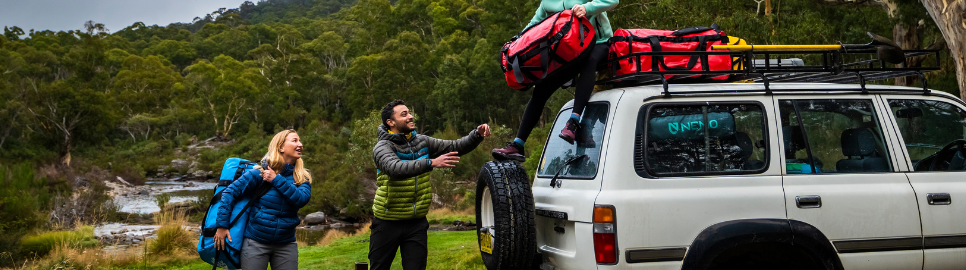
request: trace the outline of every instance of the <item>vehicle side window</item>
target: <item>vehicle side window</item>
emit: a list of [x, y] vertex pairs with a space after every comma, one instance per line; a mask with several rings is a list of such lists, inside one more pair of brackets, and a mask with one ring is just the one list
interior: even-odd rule
[[960, 108], [947, 102], [924, 100], [889, 100], [889, 104], [898, 126], [915, 171], [959, 171], [966, 170], [966, 142], [964, 134], [966, 130], [966, 113]]
[[697, 104], [655, 105], [641, 111], [635, 154], [638, 173], [643, 175], [642, 166], [651, 174], [659, 176], [666, 175], [699, 175], [753, 173], [764, 171], [767, 163], [767, 145], [765, 135], [766, 128], [761, 105], [754, 103], [704, 103]]
[[594, 102], [586, 106], [580, 121], [580, 127], [577, 132], [574, 145], [558, 137], [572, 113], [572, 109], [563, 110], [558, 114], [545, 147], [543, 155], [538, 164], [537, 175], [543, 177], [552, 177], [559, 172], [562, 179], [592, 179], [596, 176], [605, 129], [607, 125], [607, 118], [609, 107], [608, 103]]
[[783, 140], [786, 160], [785, 165], [788, 174], [830, 173], [854, 173], [887, 172], [892, 171], [889, 153], [884, 143], [882, 132], [871, 100], [779, 100], [779, 109], [781, 116]]

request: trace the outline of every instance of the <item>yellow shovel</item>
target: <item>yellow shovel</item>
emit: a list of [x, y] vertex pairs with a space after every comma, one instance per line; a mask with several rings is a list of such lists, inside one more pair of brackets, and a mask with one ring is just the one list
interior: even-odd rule
[[878, 58], [888, 63], [899, 64], [905, 62], [905, 55], [902, 49], [895, 43], [888, 39], [869, 32], [868, 35], [874, 40], [867, 44], [850, 44], [828, 45], [713, 45], [711, 50], [749, 51], [843, 51], [876, 48]]

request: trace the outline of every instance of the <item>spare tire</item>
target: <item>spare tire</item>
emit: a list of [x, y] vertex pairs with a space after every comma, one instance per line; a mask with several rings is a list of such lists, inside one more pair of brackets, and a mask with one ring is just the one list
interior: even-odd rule
[[492, 161], [484, 164], [479, 174], [476, 192], [476, 218], [478, 225], [478, 243], [483, 261], [488, 270], [519, 269], [532, 269], [533, 260], [536, 253], [536, 239], [534, 221], [534, 203], [530, 183], [525, 169], [518, 163], [511, 161]]

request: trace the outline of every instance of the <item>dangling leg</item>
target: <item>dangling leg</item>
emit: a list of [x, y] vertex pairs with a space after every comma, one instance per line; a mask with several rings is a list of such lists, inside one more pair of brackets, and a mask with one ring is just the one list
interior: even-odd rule
[[503, 148], [493, 149], [492, 154], [495, 159], [500, 160], [514, 160], [522, 162], [525, 161], [525, 156], [524, 145], [531, 132], [536, 126], [543, 112], [546, 103], [556, 90], [560, 88], [563, 84], [573, 78], [580, 69], [576, 68], [569, 68], [566, 70], [562, 70], [551, 77], [544, 80], [544, 82], [534, 87], [532, 95], [525, 109], [522, 120], [517, 132], [517, 137]]
[[[596, 79], [596, 70], [599, 62], [606, 60], [608, 47], [604, 45], [597, 45], [592, 48], [591, 53], [584, 64], [580, 66], [580, 73], [575, 82], [576, 89], [575, 94], [573, 111], [566, 125], [561, 131], [560, 137], [569, 143], [573, 144], [578, 137], [581, 137], [581, 146], [586, 146], [593, 147], [593, 140], [589, 133], [578, 135], [579, 124], [581, 115], [593, 91]], [[591, 145], [586, 142], [589, 141]]]

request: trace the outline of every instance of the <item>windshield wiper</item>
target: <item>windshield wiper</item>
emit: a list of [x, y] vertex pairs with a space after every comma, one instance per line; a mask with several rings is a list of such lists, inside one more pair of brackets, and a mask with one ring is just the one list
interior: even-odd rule
[[562, 182], [563, 181], [558, 181], [558, 178], [560, 174], [563, 170], [567, 168], [575, 161], [588, 157], [588, 155], [584, 154], [582, 155], [573, 157], [567, 160], [563, 165], [552, 178], [550, 183], [550, 187], [555, 187], [559, 188]]

